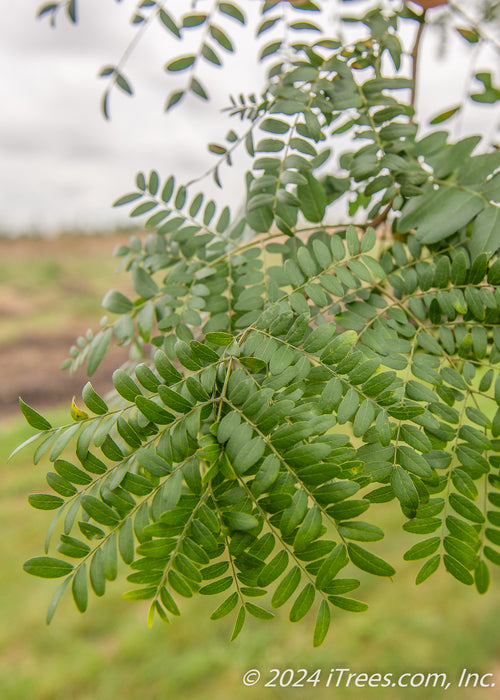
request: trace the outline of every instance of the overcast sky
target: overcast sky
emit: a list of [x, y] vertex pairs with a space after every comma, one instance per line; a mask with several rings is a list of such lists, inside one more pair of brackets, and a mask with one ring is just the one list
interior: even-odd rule
[[[0, 1], [2, 20], [0, 27], [0, 104], [0, 232], [9, 234], [38, 231], [48, 233], [71, 229], [89, 229], [127, 223], [126, 212], [111, 209], [112, 201], [131, 189], [136, 171], [156, 168], [163, 177], [175, 172], [180, 182], [201, 174], [214, 160], [205, 147], [208, 142], [222, 140], [229, 127], [240, 125], [219, 112], [228, 102], [227, 95], [260, 90], [264, 69], [256, 63], [252, 32], [229, 20], [226, 24], [239, 49], [236, 58], [227, 59], [225, 71], [202, 70], [214, 102], [208, 105], [191, 96], [177, 110], [164, 114], [165, 96], [178, 84], [162, 69], [169, 58], [189, 50], [158, 25], [149, 27], [125, 69], [137, 93], [132, 100], [114, 90], [111, 99], [111, 122], [103, 120], [99, 107], [105, 81], [96, 77], [102, 65], [116, 62], [135, 32], [128, 21], [137, 2], [130, 0], [80, 0], [79, 25], [71, 25], [61, 13], [56, 30], [47, 21], [34, 18], [42, 0]], [[421, 54], [419, 108], [423, 122], [448, 107], [463, 102], [465, 84], [473, 70], [496, 69], [499, 56], [487, 49], [475, 54], [460, 37], [450, 37], [444, 60], [437, 57], [442, 34], [432, 28], [425, 34]], [[472, 132], [493, 136], [499, 117], [498, 111], [468, 104], [463, 116], [452, 121], [458, 137]], [[224, 198], [237, 204], [243, 197], [241, 174], [246, 159], [239, 158], [234, 171], [223, 175]], [[190, 9], [190, 0], [171, 0], [168, 7]], [[241, 2], [250, 17], [255, 15], [256, 1]], [[409, 27], [403, 38], [410, 43], [414, 26]], [[329, 20], [333, 20], [336, 3], [332, 0]]]

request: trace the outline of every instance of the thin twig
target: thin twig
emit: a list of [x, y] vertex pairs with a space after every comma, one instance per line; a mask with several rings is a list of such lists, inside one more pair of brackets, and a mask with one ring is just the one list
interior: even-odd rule
[[[424, 9], [419, 21], [419, 27], [416, 36], [411, 55], [412, 57], [412, 77], [413, 85], [411, 91], [410, 107], [414, 108], [416, 100], [417, 77], [418, 71], [418, 61], [420, 45], [421, 40], [425, 24], [425, 20], [426, 10]], [[410, 121], [413, 122], [413, 116], [410, 116]]]
[[395, 197], [393, 197], [386, 206], [382, 212], [381, 212], [367, 223], [367, 226], [372, 226], [370, 227], [377, 228], [381, 224], [387, 219], [388, 215], [392, 209]]

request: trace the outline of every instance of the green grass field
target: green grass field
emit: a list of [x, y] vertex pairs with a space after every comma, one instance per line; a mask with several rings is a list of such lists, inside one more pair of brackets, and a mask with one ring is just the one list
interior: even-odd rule
[[68, 235], [52, 239], [0, 239], [0, 344], [20, 339], [28, 333], [68, 329], [69, 325], [78, 328], [78, 332], [85, 331], [85, 324], [91, 321], [95, 327], [99, 322], [100, 302], [104, 294], [113, 283], [125, 291], [130, 286], [126, 275], [117, 276], [116, 281], [111, 282], [119, 261], [110, 254], [116, 244], [128, 240], [128, 235], [101, 236]]
[[[378, 508], [379, 524], [392, 535], [372, 548], [387, 559], [399, 570], [394, 581], [364, 577], [359, 597], [371, 604], [368, 612], [356, 615], [338, 610], [323, 647], [312, 649], [313, 614], [297, 624], [288, 623], [286, 609], [282, 609], [273, 623], [249, 620], [236, 642], [229, 643], [233, 619], [211, 622], [208, 617], [221, 598], [180, 600], [182, 616], [167, 627], [157, 620], [150, 630], [146, 623], [147, 603], [125, 602], [120, 594], [130, 586], [122, 578], [110, 585], [104, 599], [91, 598], [87, 614], [79, 614], [68, 593], [49, 628], [45, 624], [45, 611], [58, 582], [35, 579], [22, 572], [22, 564], [28, 558], [42, 554], [43, 540], [52, 515], [29, 508], [27, 494], [44, 490], [46, 462], [33, 467], [29, 447], [7, 464], [8, 453], [33, 432], [19, 417], [0, 422], [1, 505], [0, 630], [0, 700], [163, 700], [174, 697], [178, 700], [288, 698], [309, 699], [346, 698], [372, 698], [425, 700], [445, 696], [443, 689], [324, 688], [330, 669], [349, 668], [358, 673], [448, 672], [451, 681], [458, 679], [463, 668], [483, 673], [496, 673], [500, 689], [500, 574], [494, 572], [490, 592], [482, 597], [441, 571], [418, 588], [413, 582], [420, 563], [402, 563], [402, 552], [412, 544], [412, 537], [401, 531], [402, 518], [395, 508]], [[17, 295], [41, 305], [31, 313], [1, 319], [3, 339], [23, 336], [31, 327], [58, 330], [71, 318], [99, 317], [98, 299], [111, 284], [108, 276], [115, 263], [109, 259], [92, 266], [90, 251], [86, 263], [81, 254], [70, 254], [61, 247], [51, 268], [48, 256], [31, 255], [28, 276], [23, 277], [23, 260], [0, 268], [0, 289], [17, 289]], [[317, 687], [263, 687], [273, 669], [321, 669], [321, 680]], [[478, 690], [450, 688], [446, 697], [473, 700], [500, 697], [498, 688]], [[41, 304], [37, 295], [41, 291], [63, 301], [49, 319], [40, 318], [53, 303]], [[241, 676], [252, 667], [261, 670], [263, 680], [253, 688], [245, 688]], [[67, 402], [65, 408], [48, 413], [55, 424], [68, 421]]]

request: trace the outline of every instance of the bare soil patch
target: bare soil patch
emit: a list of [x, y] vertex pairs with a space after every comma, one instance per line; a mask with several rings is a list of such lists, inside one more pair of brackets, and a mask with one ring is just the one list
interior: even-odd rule
[[[75, 339], [89, 327], [96, 329], [103, 311], [99, 304], [103, 294], [111, 286], [125, 291], [123, 277], [117, 282], [112, 276], [117, 263], [112, 258], [112, 252], [117, 243], [127, 243], [128, 234], [114, 234], [104, 236], [66, 235], [50, 239], [23, 238], [14, 240], [0, 239], [0, 421], [19, 416], [18, 397], [40, 410], [70, 401], [74, 394], [78, 398], [87, 379], [83, 365], [71, 378], [68, 372], [59, 369]], [[105, 393], [112, 388], [111, 376], [114, 369], [126, 361], [128, 354], [127, 348], [112, 347], [91, 381], [98, 392]]]
[[[75, 334], [67, 333], [44, 336], [34, 335], [0, 346], [0, 419], [18, 416], [18, 397], [21, 396], [27, 403], [40, 410], [66, 402], [69, 404], [73, 395], [77, 396], [77, 404], [83, 386], [87, 379], [83, 365], [71, 378], [68, 372], [58, 369], [68, 354], [68, 349], [75, 339]], [[99, 393], [105, 393], [112, 388], [111, 376], [113, 371], [128, 359], [126, 348], [111, 348], [91, 380], [94, 387]]]

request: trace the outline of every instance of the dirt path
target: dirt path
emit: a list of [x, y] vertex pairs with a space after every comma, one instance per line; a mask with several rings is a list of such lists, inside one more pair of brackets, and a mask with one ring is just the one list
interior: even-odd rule
[[[20, 415], [18, 405], [18, 397], [39, 410], [65, 403], [69, 404], [73, 395], [80, 397], [82, 388], [88, 379], [82, 366], [72, 378], [67, 371], [61, 371], [59, 367], [68, 354], [68, 350], [77, 334], [66, 333], [45, 336], [35, 335], [24, 338], [22, 342], [16, 341], [0, 347], [0, 419], [8, 419]], [[128, 358], [124, 348], [112, 348], [91, 380], [94, 387], [100, 393], [105, 393], [112, 388], [111, 376], [113, 371]]]
[[[0, 421], [19, 416], [18, 396], [38, 410], [70, 402], [73, 395], [79, 398], [87, 378], [83, 367], [72, 377], [65, 371], [59, 369], [75, 339], [89, 327], [97, 329], [102, 311], [100, 301], [105, 291], [111, 287], [128, 291], [129, 280], [126, 274], [112, 278], [118, 262], [111, 256], [116, 244], [128, 242], [129, 232], [103, 236], [69, 235], [49, 239], [23, 238], [14, 240], [0, 239]], [[111, 373], [127, 359], [128, 349], [112, 347], [91, 382], [98, 392], [105, 393], [112, 387]]]

